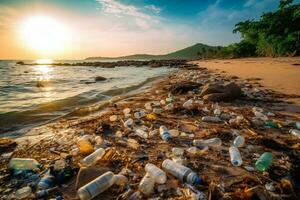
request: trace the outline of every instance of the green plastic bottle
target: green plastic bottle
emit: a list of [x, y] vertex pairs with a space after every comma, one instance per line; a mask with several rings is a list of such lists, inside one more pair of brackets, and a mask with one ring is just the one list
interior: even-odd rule
[[272, 153], [270, 152], [267, 152], [263, 153], [257, 161], [256, 160], [255, 166], [257, 170], [261, 172], [265, 171], [271, 166], [273, 159]]

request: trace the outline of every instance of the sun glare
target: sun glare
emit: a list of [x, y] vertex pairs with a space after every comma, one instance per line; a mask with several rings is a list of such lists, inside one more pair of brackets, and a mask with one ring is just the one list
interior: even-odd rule
[[68, 32], [67, 28], [61, 23], [53, 18], [47, 16], [35, 15], [37, 16], [32, 16], [25, 19], [21, 22], [20, 27], [20, 33], [22, 41], [26, 44], [27, 47], [33, 50], [37, 51], [42, 54], [46, 54], [47, 55], [55, 53], [60, 52], [67, 48], [69, 41], [70, 34]]
[[38, 64], [53, 64], [53, 60], [51, 59], [37, 59], [36, 62]]

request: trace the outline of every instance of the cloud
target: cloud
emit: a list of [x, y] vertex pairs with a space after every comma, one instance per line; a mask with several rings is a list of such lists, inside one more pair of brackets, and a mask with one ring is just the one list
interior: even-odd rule
[[148, 5], [144, 7], [149, 10], [155, 12], [153, 13], [159, 14], [160, 13], [162, 9], [154, 5]]
[[[116, 16], [123, 17], [125, 16], [133, 18], [136, 23], [137, 26], [142, 29], [148, 29], [152, 27], [150, 26], [156, 23], [159, 23], [159, 20], [154, 16], [144, 13], [142, 10], [137, 7], [133, 5], [129, 5], [119, 2], [115, 0], [96, 0], [96, 1], [101, 4], [103, 13], [110, 14]], [[157, 12], [158, 7], [152, 7], [152, 9], [154, 8]]]

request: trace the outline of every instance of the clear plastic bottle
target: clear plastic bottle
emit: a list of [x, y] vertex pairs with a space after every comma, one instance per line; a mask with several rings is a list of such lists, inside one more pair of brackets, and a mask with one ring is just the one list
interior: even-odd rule
[[12, 158], [9, 162], [8, 166], [9, 166], [10, 169], [17, 170], [37, 170], [41, 166], [35, 159], [25, 158]]
[[136, 112], [135, 111], [134, 116], [137, 120], [138, 119], [145, 117], [146, 115], [145, 111], [141, 110]]
[[211, 139], [203, 140], [193, 140], [193, 145], [194, 145], [200, 148], [203, 148], [203, 146], [214, 147], [218, 147], [222, 145], [222, 140], [219, 138], [209, 138]]
[[232, 145], [229, 149], [230, 159], [233, 166], [241, 166], [242, 164], [242, 159], [239, 151], [237, 147], [233, 146]]
[[300, 129], [300, 121], [296, 122], [296, 127], [299, 131]]
[[149, 163], [145, 165], [145, 171], [150, 174], [150, 176], [154, 179], [156, 183], [160, 184], [164, 184], [166, 181], [167, 180], [166, 173], [162, 170], [153, 164]]
[[128, 178], [126, 176], [119, 174], [115, 175], [114, 176], [114, 182], [116, 185], [123, 186], [128, 183]]
[[88, 200], [92, 199], [97, 196], [101, 193], [106, 190], [114, 184], [114, 176], [113, 172], [109, 171], [100, 176], [87, 184], [78, 189], [77, 193], [80, 199], [83, 200]]
[[177, 163], [168, 159], [165, 159], [162, 164], [162, 168], [167, 172], [171, 174], [175, 177], [182, 181], [182, 182], [192, 184], [200, 184], [200, 179], [196, 173], [191, 170], [191, 169]]
[[41, 179], [38, 184], [38, 189], [41, 190], [45, 190], [51, 188], [55, 185], [55, 177], [49, 173], [51, 172], [49, 170]]
[[130, 117], [129, 119], [124, 122], [124, 127], [129, 128], [131, 128], [132, 127], [134, 122], [133, 121]]
[[184, 153], [184, 149], [176, 147], [173, 147], [172, 150], [172, 156], [175, 157], [182, 157]]
[[18, 189], [15, 193], [16, 200], [17, 199], [23, 199], [28, 197], [32, 194], [32, 190], [29, 186], [25, 186], [25, 187]]
[[155, 180], [151, 176], [149, 173], [146, 173], [146, 174], [142, 179], [140, 183], [138, 189], [139, 187], [140, 193], [141, 191], [144, 195], [148, 196], [151, 195], [154, 191]]
[[233, 146], [238, 147], [243, 147], [245, 143], [245, 138], [242, 136], [240, 135], [236, 137], [233, 142]]
[[81, 154], [86, 155], [91, 154], [94, 150], [94, 148], [90, 141], [85, 137], [84, 136], [80, 138], [77, 142], [77, 146]]
[[202, 121], [205, 122], [209, 122], [218, 123], [222, 121], [219, 117], [213, 116], [204, 116], [203, 118], [202, 116]]
[[300, 130], [296, 129], [292, 129], [291, 131], [290, 129], [290, 133], [295, 136], [299, 138], [300, 138]]
[[171, 138], [171, 136], [168, 130], [165, 126], [160, 126], [159, 130], [161, 138], [166, 141], [170, 140]]
[[191, 147], [187, 149], [187, 153], [188, 152], [191, 154], [195, 154], [200, 155], [205, 153], [206, 151], [207, 153], [208, 147], [209, 146], [203, 146], [201, 149], [197, 147]]
[[141, 129], [138, 129], [135, 131], [136, 135], [137, 135], [142, 138], [147, 139], [149, 135], [148, 134], [148, 133]]
[[98, 149], [91, 154], [86, 157], [82, 160], [82, 163], [87, 166], [91, 166], [94, 163], [99, 160], [104, 156], [105, 152], [106, 151], [102, 148], [100, 148]]
[[255, 164], [255, 166], [257, 170], [262, 172], [267, 170], [271, 165], [273, 160], [273, 157], [271, 152], [266, 152], [262, 154], [258, 159]]

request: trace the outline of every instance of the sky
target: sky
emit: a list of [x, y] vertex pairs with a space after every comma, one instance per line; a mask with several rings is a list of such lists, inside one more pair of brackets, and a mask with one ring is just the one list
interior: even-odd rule
[[249, 19], [258, 19], [262, 13], [275, 10], [278, 6], [280, 0], [160, 0], [0, 0], [0, 59], [36, 59], [40, 58], [63, 59], [80, 59], [91, 56], [119, 56], [139, 53], [156, 54], [163, 54], [184, 48], [197, 43], [204, 43], [210, 45], [220, 45], [224, 46], [240, 40], [240, 35], [231, 33], [235, 24], [241, 21]]

